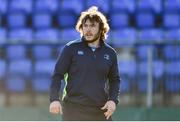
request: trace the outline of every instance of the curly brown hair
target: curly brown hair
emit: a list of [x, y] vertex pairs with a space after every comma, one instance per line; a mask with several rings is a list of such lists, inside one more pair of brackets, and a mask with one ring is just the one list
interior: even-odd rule
[[76, 29], [79, 33], [80, 31], [81, 36], [83, 36], [82, 31], [82, 25], [87, 21], [85, 20], [90, 20], [92, 22], [96, 21], [97, 22], [98, 22], [100, 26], [101, 34], [100, 39], [104, 41], [107, 37], [107, 34], [110, 28], [107, 22], [107, 20], [105, 16], [99, 11], [98, 12], [98, 7], [94, 6], [93, 6], [91, 7], [86, 11], [82, 12], [81, 11], [81, 16], [80, 16], [76, 25]]

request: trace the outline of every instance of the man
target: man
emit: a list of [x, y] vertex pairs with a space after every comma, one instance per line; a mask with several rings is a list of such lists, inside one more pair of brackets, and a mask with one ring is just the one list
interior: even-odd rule
[[[106, 35], [109, 30], [109, 26], [105, 17], [102, 13], [98, 11], [97, 7], [93, 6], [86, 11], [81, 13], [81, 16], [80, 16], [76, 26], [76, 30], [81, 33], [81, 39], [70, 42], [66, 44], [56, 64], [52, 80], [50, 92], [50, 112], [54, 114], [61, 113], [64, 121], [68, 121], [72, 120], [74, 121], [78, 121], [82, 120], [87, 121], [95, 120], [96, 121], [101, 120], [103, 121], [108, 120], [112, 120], [111, 117], [116, 108], [116, 106], [118, 103], [118, 95], [120, 79], [119, 75], [117, 62], [117, 58], [115, 50], [106, 43], [105, 44]], [[65, 74], [68, 74], [66, 90], [67, 93], [63, 100], [62, 107], [60, 102], [58, 93], [60, 89], [60, 82], [64, 77]]]

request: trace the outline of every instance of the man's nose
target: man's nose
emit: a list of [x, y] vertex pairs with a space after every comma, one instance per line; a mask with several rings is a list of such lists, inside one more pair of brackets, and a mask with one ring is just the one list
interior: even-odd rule
[[87, 32], [91, 32], [91, 30], [89, 29], [87, 29]]
[[89, 26], [87, 29], [88, 34], [90, 31], [91, 33], [91, 30]]
[[87, 26], [87, 31], [90, 31], [90, 26]]

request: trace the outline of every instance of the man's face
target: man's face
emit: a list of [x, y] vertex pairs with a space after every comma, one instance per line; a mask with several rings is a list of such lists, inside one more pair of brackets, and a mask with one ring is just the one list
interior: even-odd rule
[[95, 21], [93, 22], [89, 21], [91, 20], [86, 20], [86, 21], [82, 26], [83, 36], [85, 37], [86, 41], [91, 42], [92, 42], [96, 41], [99, 37], [100, 36], [99, 33], [100, 35], [99, 30], [99, 23]]

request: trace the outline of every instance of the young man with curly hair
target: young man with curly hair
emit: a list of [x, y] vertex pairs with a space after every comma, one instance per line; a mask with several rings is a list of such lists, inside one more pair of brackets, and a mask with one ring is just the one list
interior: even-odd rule
[[[120, 80], [118, 68], [116, 51], [110, 46], [105, 42], [109, 28], [106, 17], [100, 12], [99, 12], [97, 7], [93, 6], [86, 11], [82, 12], [76, 25], [76, 30], [81, 34], [81, 38], [77, 40], [69, 42], [65, 46], [59, 57], [55, 67], [54, 73], [52, 77], [52, 81], [50, 91], [50, 112], [56, 114], [61, 113], [64, 121], [79, 121], [81, 120], [86, 121], [90, 121], [94, 120], [96, 121], [100, 121], [112, 120], [111, 116], [115, 110], [118, 103], [118, 96]], [[59, 98], [60, 83], [63, 78], [65, 74], [68, 74], [66, 89], [66, 95], [64, 98], [61, 104]]]

